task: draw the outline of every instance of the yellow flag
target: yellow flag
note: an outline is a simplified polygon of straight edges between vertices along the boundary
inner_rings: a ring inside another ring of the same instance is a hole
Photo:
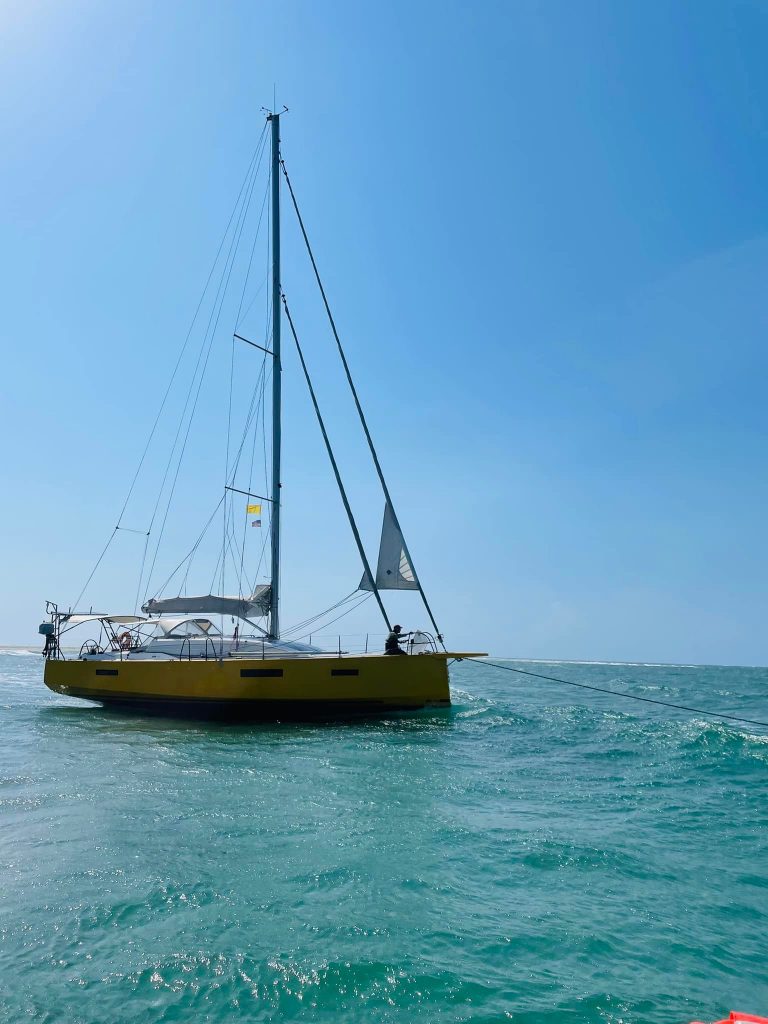
[[[262,509],[261,504],[249,504],[247,507],[247,514],[255,514],[257,515],[261,513]]]

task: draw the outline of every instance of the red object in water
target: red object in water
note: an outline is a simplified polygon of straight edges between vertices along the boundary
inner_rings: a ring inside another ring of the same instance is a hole
[[[715,1024],[768,1024],[768,1018],[754,1015],[731,1011],[729,1017],[724,1020],[713,1023]],[[692,1022],[692,1024],[701,1024],[701,1022]]]

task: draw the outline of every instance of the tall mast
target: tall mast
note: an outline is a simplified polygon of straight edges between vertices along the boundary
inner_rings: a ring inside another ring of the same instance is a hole
[[[271,122],[271,174],[272,196],[272,339],[273,373],[272,408],[273,418],[272,461],[271,552],[270,636],[279,638],[280,537],[281,483],[281,363],[280,342],[281,312],[280,247],[280,160],[279,114],[271,113],[268,118]]]

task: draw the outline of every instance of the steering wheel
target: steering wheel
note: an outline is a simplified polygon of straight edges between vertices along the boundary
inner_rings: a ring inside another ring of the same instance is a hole
[[[86,640],[81,646],[79,656],[81,658],[85,655],[93,655],[103,653],[102,650],[97,641],[93,640]]]

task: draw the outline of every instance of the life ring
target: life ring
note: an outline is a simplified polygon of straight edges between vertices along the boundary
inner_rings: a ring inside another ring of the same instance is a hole
[[[126,650],[131,648],[133,644],[133,639],[129,631],[125,631],[118,636],[118,643],[121,650]]]

